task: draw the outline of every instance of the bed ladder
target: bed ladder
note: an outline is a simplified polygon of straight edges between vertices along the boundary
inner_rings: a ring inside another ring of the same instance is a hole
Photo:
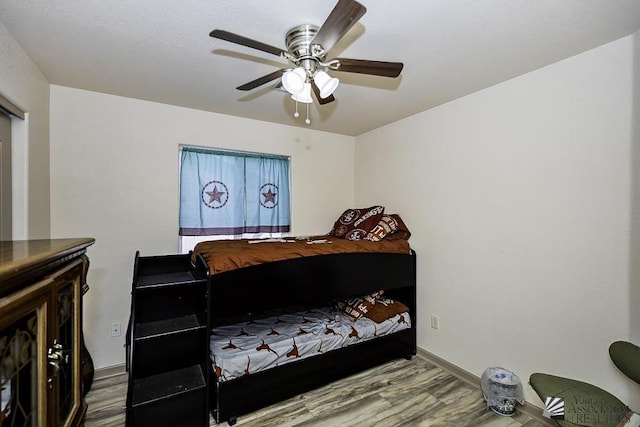
[[[192,266],[190,254],[143,257],[136,251],[131,296],[131,311],[126,340],[127,370],[129,375],[126,408],[126,427],[151,426],[186,426],[201,427],[209,425],[209,394],[208,385],[210,372],[209,351],[209,314],[208,269],[202,257],[196,258],[196,265]]]

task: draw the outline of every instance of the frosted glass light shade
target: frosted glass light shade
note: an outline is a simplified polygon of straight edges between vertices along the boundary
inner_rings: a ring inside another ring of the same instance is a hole
[[[314,81],[320,91],[320,97],[324,99],[332,95],[337,88],[339,84],[339,79],[330,77],[330,75],[323,71],[319,71],[315,73]]]
[[[296,68],[296,69],[285,72],[282,77],[282,84],[285,89],[291,94],[295,94],[303,90],[306,78],[306,71],[301,67]]]
[[[291,96],[294,101],[299,102],[307,104],[312,103],[313,101],[311,97],[311,84],[309,83],[303,83],[303,88],[299,91]]]

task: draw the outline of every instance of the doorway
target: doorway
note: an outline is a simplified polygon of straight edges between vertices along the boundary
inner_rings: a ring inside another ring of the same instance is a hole
[[[12,240],[12,176],[11,165],[12,161],[11,154],[11,118],[4,114],[0,109],[0,241]]]

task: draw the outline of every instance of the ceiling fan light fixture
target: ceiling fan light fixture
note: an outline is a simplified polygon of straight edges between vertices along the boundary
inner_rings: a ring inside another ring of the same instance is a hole
[[[306,79],[306,71],[301,67],[294,68],[296,69],[286,71],[282,76],[282,84],[287,91],[292,94],[296,94],[304,90],[304,86]]]
[[[318,87],[320,91],[320,97],[324,99],[332,95],[337,88],[339,84],[339,79],[331,77],[329,74],[321,70],[317,71],[314,77],[314,81]]]
[[[299,117],[298,102],[306,104],[307,116],[305,123],[310,124],[310,106],[313,102],[311,95],[313,89],[315,99],[322,105],[335,101],[333,94],[339,85],[339,79],[331,77],[326,71],[337,70],[348,73],[355,73],[387,77],[398,77],[403,68],[403,63],[354,59],[350,58],[332,58],[326,56],[336,44],[359,20],[366,13],[366,8],[356,0],[337,0],[337,3],[320,27],[309,24],[298,25],[287,32],[285,37],[286,49],[276,47],[227,31],[216,29],[211,32],[209,36],[275,55],[288,61],[290,65],[235,88],[244,91],[250,90],[280,78],[277,88],[288,92],[296,103],[294,117]]]
[[[291,97],[294,101],[302,103],[309,104],[313,102],[313,100],[311,96],[311,84],[309,83],[304,83],[303,86],[302,90],[299,91],[293,94],[292,95]]]

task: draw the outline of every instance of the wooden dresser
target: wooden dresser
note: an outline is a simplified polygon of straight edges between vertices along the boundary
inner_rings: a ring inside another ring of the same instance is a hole
[[[85,254],[87,247],[95,243],[93,238],[77,238],[73,239],[61,239],[0,242],[0,426],[33,426],[50,427],[82,425],[87,407],[84,397],[82,375],[82,293],[89,261]]]

